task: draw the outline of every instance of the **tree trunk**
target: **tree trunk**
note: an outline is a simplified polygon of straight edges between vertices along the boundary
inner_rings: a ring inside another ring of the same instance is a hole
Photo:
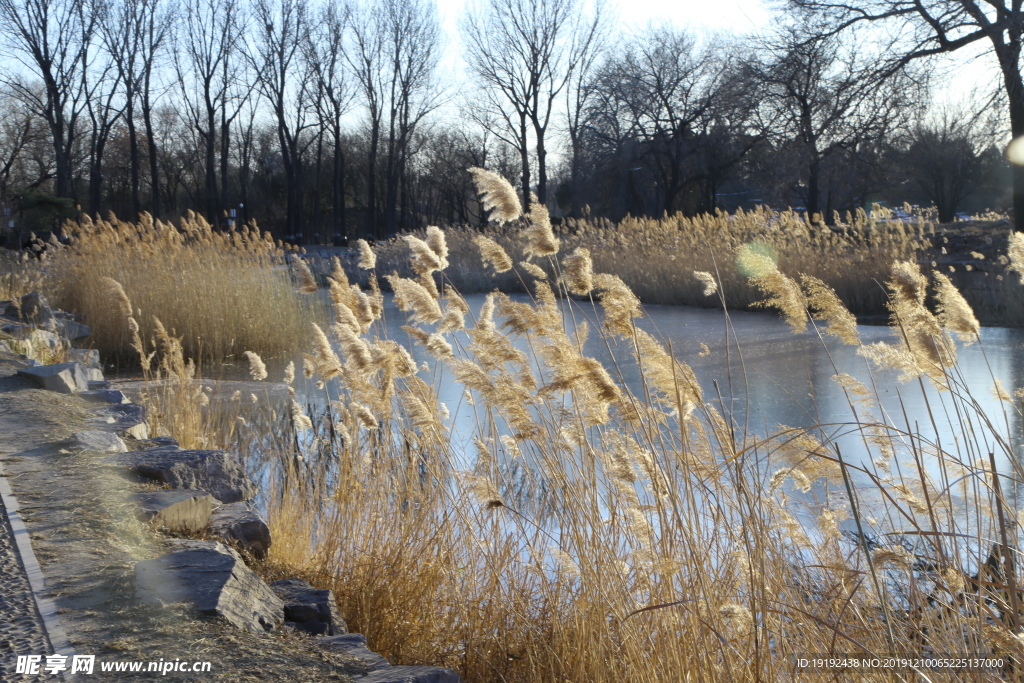
[[[333,226],[333,242],[337,247],[347,242],[348,236],[345,224],[345,204],[344,187],[345,159],[341,145],[340,132],[336,128],[334,140],[332,190]]]
[[[808,182],[806,202],[806,210],[808,218],[813,220],[814,215],[820,213],[820,160],[816,156],[809,165],[808,174]]]
[[[150,172],[151,194],[151,202],[150,211],[155,218],[159,218],[161,214],[161,204],[160,200],[157,150],[152,123],[151,108],[148,95],[149,79],[147,74],[145,82],[145,90],[143,94],[142,111],[147,141]]]
[[[525,111],[520,114],[520,134],[519,141],[521,160],[522,184],[522,197],[523,195],[522,208],[524,213],[528,213],[530,209],[531,198],[530,197],[530,181],[529,152],[527,142],[527,127],[526,114]]]
[[[376,207],[376,167],[379,143],[379,122],[374,120],[371,125],[371,136],[370,149],[368,157],[367,192],[367,225],[366,232],[368,236],[383,238],[383,235],[378,233],[375,217]]]
[[[547,185],[546,162],[546,151],[544,139],[545,131],[539,126],[535,126],[535,133],[537,140],[538,180],[538,187],[537,191],[538,201],[541,205],[547,205]]]
[[[137,221],[141,210],[140,185],[140,162],[138,138],[134,118],[134,104],[135,94],[130,88],[126,96],[125,120],[129,136],[130,185],[132,208],[132,219]]]
[[[1004,81],[1009,103],[1011,130],[1014,139],[1024,135],[1024,81],[1016,65],[1017,61],[1015,57],[1011,60],[1001,59]],[[1013,184],[1013,218],[1016,231],[1024,231],[1024,165],[1012,164]]]
[[[215,110],[209,107],[207,115],[207,126],[205,138],[205,183],[207,218],[211,225],[217,227],[219,220],[216,180],[216,142],[215,138],[216,122]]]
[[[226,203],[230,201],[228,190],[229,157],[230,141],[230,123],[225,118],[225,108],[222,108],[222,116],[220,140],[220,190],[222,201]]]

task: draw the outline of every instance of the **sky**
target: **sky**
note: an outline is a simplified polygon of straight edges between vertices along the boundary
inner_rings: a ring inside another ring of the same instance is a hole
[[[772,0],[604,0],[619,19],[614,24],[621,28],[641,28],[649,23],[667,22],[699,32],[719,32],[740,35],[755,33],[770,28],[774,19],[771,9]],[[992,82],[998,73],[993,60],[987,55],[979,59],[976,50],[970,50],[975,55],[972,60],[965,51],[933,64],[944,71],[938,87],[932,91],[936,101],[956,103],[972,90]],[[438,0],[438,6],[448,45],[442,67],[459,81],[463,67],[457,20],[473,0]]]

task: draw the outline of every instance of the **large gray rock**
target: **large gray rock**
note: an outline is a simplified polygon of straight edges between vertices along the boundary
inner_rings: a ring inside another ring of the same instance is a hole
[[[222,450],[182,450],[172,446],[131,452],[121,456],[125,465],[142,476],[168,484],[171,488],[183,488],[207,491],[221,502],[232,503],[250,499],[258,492],[239,459],[234,455]]]
[[[332,592],[328,590],[319,590],[301,579],[293,578],[275,581],[270,584],[275,593],[281,598],[285,605],[284,610],[285,623],[297,629],[316,635],[336,636],[347,632],[347,626],[338,609]]]
[[[144,406],[132,403],[125,403],[105,406],[97,411],[99,416],[91,421],[95,424],[103,426],[106,430],[116,432],[123,436],[129,436],[135,439],[143,440],[149,438],[149,429],[146,420],[146,410]]]
[[[208,492],[187,490],[169,490],[140,493],[133,496],[140,509],[140,517],[159,529],[178,532],[200,532],[209,524],[215,500]]]
[[[174,437],[168,436],[154,436],[140,442],[143,448],[161,448],[173,450],[181,450],[178,442]]]
[[[105,380],[102,370],[98,368],[89,367],[85,370],[86,372],[87,382],[100,382]]]
[[[322,637],[318,640],[322,645],[340,650],[346,656],[357,658],[366,664],[371,671],[392,667],[389,661],[381,655],[368,649],[364,635],[356,633],[349,633],[344,635]]]
[[[247,566],[236,552],[215,541],[192,541],[179,550],[154,559],[139,562],[135,564],[136,594],[141,601],[149,603],[172,603],[185,602],[193,605],[203,614],[222,617],[235,626],[254,632],[271,631],[282,622],[284,605],[269,587]]]
[[[7,305],[4,313],[8,317],[38,324],[43,324],[49,321],[53,316],[51,309],[45,296],[37,292],[22,296],[17,307],[13,301]]]
[[[260,516],[243,501],[220,506],[214,510],[210,522],[209,531],[211,535],[218,536],[228,545],[236,544],[257,559],[262,559],[266,554],[271,544],[270,529]]]
[[[60,316],[53,319],[52,324],[54,332],[65,339],[73,341],[91,336],[91,331],[90,327],[80,323],[66,316]]]
[[[97,368],[101,369],[102,367],[98,350],[94,349],[69,349],[68,356],[71,361],[80,363],[87,368]]]
[[[109,432],[94,430],[87,430],[74,433],[69,441],[72,447],[85,451],[93,451],[107,453],[120,453],[128,451],[125,443],[115,434]]]
[[[18,369],[18,375],[29,379],[45,389],[62,393],[77,393],[88,389],[87,381],[84,370],[81,364],[73,362],[40,366]]]
[[[91,402],[99,403],[118,404],[129,403],[129,399],[120,390],[104,389],[96,390],[90,389],[79,394],[79,396]]]
[[[392,666],[394,667],[383,668],[372,672],[366,676],[358,679],[359,683],[462,683],[461,676],[451,669],[443,667],[419,666]]]

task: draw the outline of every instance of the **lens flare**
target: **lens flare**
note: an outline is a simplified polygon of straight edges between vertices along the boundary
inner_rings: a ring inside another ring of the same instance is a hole
[[[1007,159],[1012,163],[1018,165],[1024,165],[1024,136],[1020,136],[1012,140],[1007,147],[1006,152]]]

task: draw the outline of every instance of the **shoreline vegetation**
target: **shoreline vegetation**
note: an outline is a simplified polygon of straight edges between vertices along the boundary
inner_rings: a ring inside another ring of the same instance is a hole
[[[151,382],[145,400],[164,428],[185,445],[201,439],[238,450],[267,476],[264,497],[275,542],[260,570],[267,576],[297,575],[334,592],[349,626],[394,663],[450,666],[468,681],[772,681],[795,673],[794,657],[811,653],[916,658],[932,654],[995,656],[1005,663],[976,675],[978,680],[1019,680],[1024,652],[1024,603],[1019,552],[1024,521],[1007,496],[1024,479],[1015,449],[1024,389],[990,382],[1003,412],[986,415],[955,363],[959,345],[981,344],[978,313],[939,263],[950,237],[928,224],[857,214],[836,228],[807,222],[792,214],[759,213],[608,225],[571,222],[555,230],[541,204],[522,217],[514,189],[498,175],[473,172],[495,225],[484,232],[433,228],[373,247],[363,242],[352,270],[336,260],[326,274],[331,313],[316,311],[317,274],[254,231],[217,235],[199,227],[181,241],[157,225],[142,231],[176,246],[173,272],[212,278],[203,259],[235,258],[214,272],[225,279],[190,289],[189,310],[227,317],[228,289],[271,280],[238,307],[264,323],[249,336],[189,337],[196,328],[164,319],[181,281],[147,274],[165,260],[153,243],[133,237],[140,227],[109,222],[48,255],[42,265],[69,259],[53,292],[65,307],[104,319],[122,354],[137,353]],[[687,361],[635,324],[646,304],[670,296],[698,298],[730,310],[755,304],[780,312],[792,328],[854,345],[873,372],[900,370],[903,390],[926,395],[927,417],[888,414],[875,387],[836,365],[833,377],[848,397],[849,417],[840,423],[746,431],[723,410],[732,397],[699,385]],[[192,358],[214,350],[246,358],[254,381],[283,381],[292,395],[276,406],[258,394],[212,403],[199,384]],[[1002,300],[981,311],[1018,311],[1024,240],[1013,234],[973,259]],[[406,333],[432,360],[419,367],[402,341],[384,337],[382,287],[390,287],[407,318]],[[887,311],[894,341],[861,345],[855,313]],[[304,365],[269,379],[261,357],[286,342],[306,350]],[[494,290],[474,316],[460,292],[520,288],[531,296],[525,303]],[[588,337],[625,349],[607,365],[583,353]],[[436,396],[441,382],[456,382],[465,389],[457,405],[443,405]],[[300,405],[294,384],[313,383],[323,400]],[[938,420],[956,424],[961,438],[944,444],[936,437]],[[639,367],[640,385],[630,389],[623,378],[625,367]],[[963,672],[926,671],[931,680],[962,680]],[[472,433],[454,433],[458,415],[471,416]],[[870,456],[853,462],[843,456],[852,442]],[[108,258],[125,272],[83,265]],[[294,318],[278,320],[278,305],[294,305]]]

